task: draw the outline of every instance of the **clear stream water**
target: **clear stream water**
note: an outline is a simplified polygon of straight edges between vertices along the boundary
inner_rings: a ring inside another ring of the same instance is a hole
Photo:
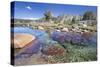
[[[66,34],[62,32],[52,31],[50,35],[45,31],[41,30],[35,30],[25,27],[13,27],[15,28],[11,28],[11,33],[27,33],[32,35],[36,37],[37,38],[37,42],[35,43],[32,43],[34,44],[29,47],[24,48],[24,49],[25,50],[20,53],[22,54],[26,53],[24,52],[32,54],[38,52],[40,49],[40,47],[44,48],[45,46],[50,45],[54,45],[58,43],[59,42],[61,44],[67,41],[73,40],[72,41],[77,43],[82,42],[80,40],[82,39],[80,35],[81,34],[74,34],[68,33]],[[83,42],[86,44],[91,45],[97,45],[97,33],[95,33],[97,32],[93,33],[91,37],[90,36],[89,40],[87,40],[83,38]],[[17,57],[18,57],[21,55],[19,54]],[[35,46],[33,45],[35,44]]]
[[[69,33],[65,33],[54,31],[51,32],[51,35],[47,35],[49,34],[45,31],[41,30],[35,30],[25,27],[13,27],[15,28],[11,28],[11,33],[26,33],[30,34],[34,36],[36,36],[36,37],[40,42],[44,44],[49,44],[47,43],[51,44],[50,43],[52,44],[57,42],[56,41],[62,42],[60,41],[65,42],[67,40],[68,41],[72,40],[77,42],[77,41],[81,40],[82,38],[80,34],[76,34],[75,32],[75,34]],[[97,43],[97,32],[94,32],[90,38],[88,38],[90,39],[86,41],[88,42],[88,43],[96,45]],[[84,37],[83,39],[86,40]],[[72,39],[71,40],[71,38],[72,38]]]

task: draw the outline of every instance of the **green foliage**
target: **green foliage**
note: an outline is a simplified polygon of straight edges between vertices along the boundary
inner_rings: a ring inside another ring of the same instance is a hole
[[[91,20],[95,19],[94,15],[92,11],[89,11],[85,12],[83,16],[83,20]]]
[[[75,24],[76,21],[74,16],[73,18],[72,20],[72,24]]]
[[[55,61],[53,62],[60,63],[66,63],[67,62],[67,58],[65,53],[64,55],[60,56],[54,56],[51,58]]]
[[[52,17],[51,11],[47,11],[44,13],[45,19],[46,21],[50,21],[50,20]]]
[[[66,43],[64,44],[66,47],[67,52],[68,50],[67,55],[68,55],[67,58],[68,58],[68,62],[80,62],[89,61],[93,61],[97,60],[97,56],[96,47],[92,47],[88,46],[90,47],[86,46],[82,46],[72,45],[70,43]]]

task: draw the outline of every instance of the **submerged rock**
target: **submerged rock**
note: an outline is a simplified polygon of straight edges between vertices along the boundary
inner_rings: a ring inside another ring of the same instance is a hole
[[[14,37],[13,35],[12,38],[11,43],[13,48],[21,48],[25,47],[25,46],[30,44],[30,43],[36,39],[36,37],[32,35],[24,33],[14,33]]]
[[[65,49],[59,45],[57,46],[49,46],[43,49],[42,48],[42,53],[45,55],[49,55],[53,56],[58,55],[63,55],[65,51]]]
[[[51,34],[51,38],[56,41],[62,44],[66,42],[69,42],[73,44],[80,45],[88,45],[92,44],[96,45],[97,39],[97,34],[93,32],[84,32],[83,34],[75,32],[61,32],[53,31]]]
[[[15,56],[15,58],[26,58],[32,56],[34,54],[38,53],[40,50],[40,48],[42,44],[36,40],[37,41],[35,41],[31,43],[29,44],[31,45],[28,45],[21,49],[20,50]]]

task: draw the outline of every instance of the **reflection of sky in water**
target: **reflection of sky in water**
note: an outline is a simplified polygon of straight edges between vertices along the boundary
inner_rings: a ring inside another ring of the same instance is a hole
[[[50,44],[48,45],[58,43],[55,41],[64,42],[67,40],[69,40],[67,41],[72,40],[74,43],[74,41],[77,42],[82,42],[79,40],[83,39],[83,42],[86,42],[86,44],[92,44],[96,45],[97,43],[97,33],[96,32],[92,34],[92,35],[89,39],[89,40],[84,39],[86,38],[82,38],[80,34],[75,34],[77,33],[73,34],[69,33],[65,34],[61,32],[59,32],[53,31],[51,35],[51,39],[46,32],[42,30],[33,30],[29,28],[25,27],[16,27],[12,28],[11,32],[18,33],[28,33],[33,35],[37,37],[38,41],[39,41],[44,44],[46,45]],[[68,36],[69,36],[69,37],[68,38]],[[71,38],[72,38],[73,39],[71,39]]]
[[[39,30],[33,30],[29,28],[25,27],[15,27],[11,29],[12,34],[13,32],[16,33],[27,33],[37,37],[37,38],[41,43],[49,45],[48,44],[50,45],[51,44],[57,43],[56,42],[49,38],[48,34],[44,31],[42,30],[43,31]]]
[[[18,33],[28,33],[38,37],[39,36],[46,34],[46,32],[45,31],[37,30],[33,30],[26,27],[15,27],[11,29],[11,32]]]

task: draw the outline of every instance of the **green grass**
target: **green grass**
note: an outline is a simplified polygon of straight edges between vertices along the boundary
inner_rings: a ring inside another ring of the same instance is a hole
[[[60,63],[73,62],[79,62],[92,61],[96,61],[97,59],[97,54],[96,47],[88,46],[81,46],[73,45],[69,43],[64,43],[64,44],[66,48],[65,50],[67,51],[63,54],[65,55],[59,56],[53,56],[51,59],[49,58],[50,61],[54,61],[56,63]]]
[[[64,44],[66,47],[67,52],[68,50],[67,55],[68,55],[67,58],[68,56],[68,61],[71,62],[77,62],[90,61],[96,61],[97,59],[97,54],[96,47],[88,46],[83,46],[71,45],[70,43],[66,43]]]

